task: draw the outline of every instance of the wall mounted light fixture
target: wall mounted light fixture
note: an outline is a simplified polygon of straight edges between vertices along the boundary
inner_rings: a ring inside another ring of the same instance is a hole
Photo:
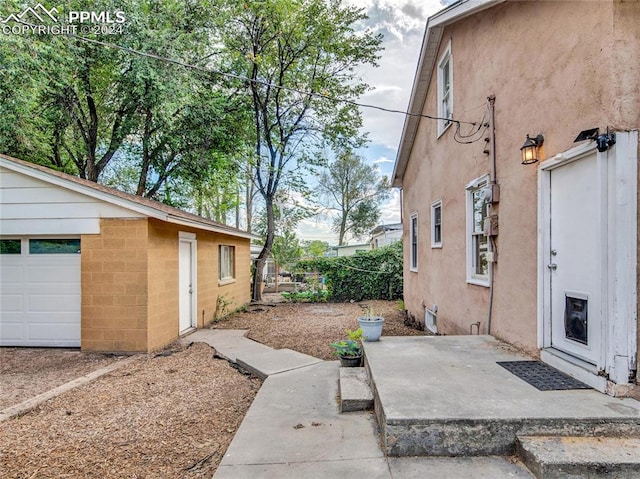
[[[539,147],[544,143],[544,138],[542,134],[538,134],[536,137],[532,138],[527,133],[526,139],[524,143],[520,149],[522,156],[522,164],[530,164],[535,163],[539,161]]]

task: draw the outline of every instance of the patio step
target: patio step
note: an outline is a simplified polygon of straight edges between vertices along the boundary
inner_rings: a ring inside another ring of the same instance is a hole
[[[640,437],[579,437],[537,436],[532,437],[517,437],[517,452],[520,458],[538,479],[593,479],[602,478],[631,479],[640,477]]]
[[[500,366],[498,362],[530,359],[494,338],[486,336],[416,336],[412,337],[384,337],[377,343],[364,343],[365,361],[374,395],[374,408],[381,434],[384,452],[390,456],[507,456],[515,453],[517,436],[541,436],[640,437],[640,403],[632,399],[613,398],[593,390],[540,391]]]
[[[373,395],[365,368],[361,367],[352,368],[346,367],[341,367],[339,377],[340,411],[345,412],[368,410],[373,408]]]

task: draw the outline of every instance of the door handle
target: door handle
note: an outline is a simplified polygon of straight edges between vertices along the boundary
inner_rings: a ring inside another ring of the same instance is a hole
[[[557,268],[557,264],[553,263],[549,264],[546,266],[551,270],[556,270]]]

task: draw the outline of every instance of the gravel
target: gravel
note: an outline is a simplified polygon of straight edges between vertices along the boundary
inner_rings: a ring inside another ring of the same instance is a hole
[[[23,415],[0,423],[0,476],[10,478],[187,478],[212,477],[261,384],[260,380],[244,375],[227,362],[215,357],[215,351],[206,344],[197,343],[187,347],[175,344],[158,354],[136,356],[133,361],[86,385],[55,397]],[[289,348],[323,359],[335,359],[327,343],[343,337],[345,328],[357,329],[356,317],[366,309],[357,303],[293,304],[279,303],[275,305],[251,306],[249,311],[233,314],[212,326],[216,328],[249,329],[249,337],[275,348]],[[2,408],[120,359],[110,356],[89,354],[65,350],[2,348],[0,377]],[[393,302],[372,301],[365,303],[385,318],[383,335],[419,335],[425,333],[404,327],[401,313]]]

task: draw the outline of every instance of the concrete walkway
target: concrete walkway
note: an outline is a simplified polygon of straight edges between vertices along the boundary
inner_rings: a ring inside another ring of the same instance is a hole
[[[448,458],[429,457],[411,458],[386,458],[382,451],[374,415],[368,412],[339,413],[338,402],[339,363],[334,361],[328,362],[289,350],[275,350],[245,338],[246,331],[214,330],[200,330],[182,339],[186,342],[205,342],[215,348],[220,355],[266,378],[254,401],[228,449],[215,475],[214,479],[273,478],[293,477],[303,479],[346,477],[357,479],[469,478],[474,479],[529,478],[533,477],[521,464],[502,457]]]

